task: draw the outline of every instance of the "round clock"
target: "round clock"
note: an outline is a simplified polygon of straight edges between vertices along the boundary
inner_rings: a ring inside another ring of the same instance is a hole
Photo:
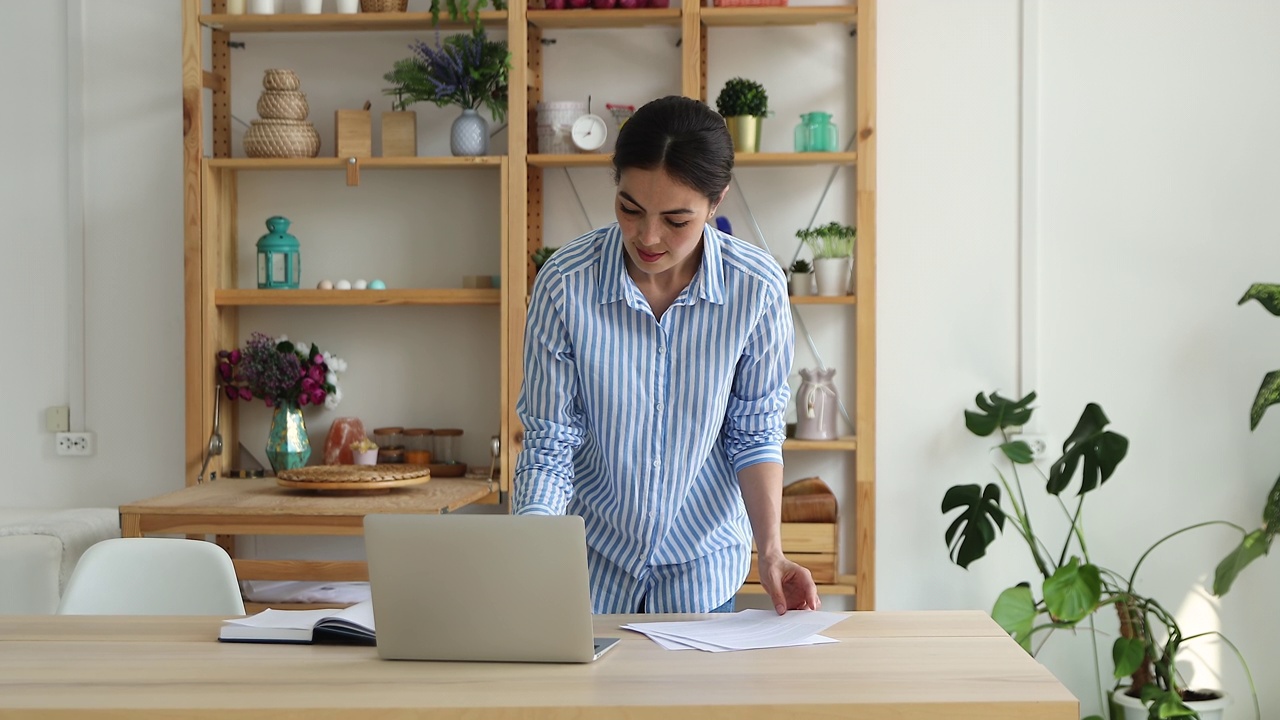
[[[580,151],[590,152],[598,150],[604,145],[607,137],[607,127],[604,120],[600,116],[593,114],[587,114],[575,119],[571,129],[571,140]]]

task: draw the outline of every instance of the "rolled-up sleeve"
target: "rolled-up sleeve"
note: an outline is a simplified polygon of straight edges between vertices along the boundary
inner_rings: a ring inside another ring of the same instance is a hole
[[[779,281],[766,286],[770,296],[738,362],[727,409],[724,436],[725,449],[736,473],[749,466],[763,462],[782,463],[782,444],[785,438],[785,414],[790,395],[788,380],[794,356],[794,329],[787,297]]]
[[[583,414],[578,400],[576,359],[564,321],[561,278],[553,263],[548,262],[537,274],[525,332],[524,379],[517,405],[517,415],[524,428],[523,447],[517,458],[513,480],[512,508],[515,514],[564,514],[573,493],[573,453],[582,443],[584,432]]]

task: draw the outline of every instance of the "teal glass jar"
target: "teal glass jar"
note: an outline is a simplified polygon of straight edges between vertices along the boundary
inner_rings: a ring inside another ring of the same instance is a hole
[[[257,281],[259,289],[295,289],[299,288],[300,272],[300,246],[297,238],[287,232],[291,222],[283,216],[274,216],[265,221],[269,232],[257,241]]]
[[[832,114],[816,111],[800,115],[801,121],[794,130],[794,146],[796,152],[836,152],[838,148],[838,131],[836,125],[831,122]]]

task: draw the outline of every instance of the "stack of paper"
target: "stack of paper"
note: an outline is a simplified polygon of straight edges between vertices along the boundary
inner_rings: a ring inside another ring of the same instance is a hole
[[[838,641],[818,633],[846,619],[848,615],[818,611],[790,611],[781,617],[771,610],[745,610],[719,618],[699,621],[637,623],[627,624],[620,627],[645,634],[667,650],[695,649],[715,652],[834,643]]]

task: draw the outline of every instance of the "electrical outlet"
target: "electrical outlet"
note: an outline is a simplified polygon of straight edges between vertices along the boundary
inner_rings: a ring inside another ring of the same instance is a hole
[[[1049,441],[1047,436],[1036,434],[1015,433],[1010,435],[1010,441],[1021,441],[1026,442],[1031,449],[1034,460],[1039,461],[1046,459],[1050,448]]]
[[[94,450],[93,433],[86,433],[59,432],[55,437],[55,454],[61,456],[88,456],[93,454]]]

